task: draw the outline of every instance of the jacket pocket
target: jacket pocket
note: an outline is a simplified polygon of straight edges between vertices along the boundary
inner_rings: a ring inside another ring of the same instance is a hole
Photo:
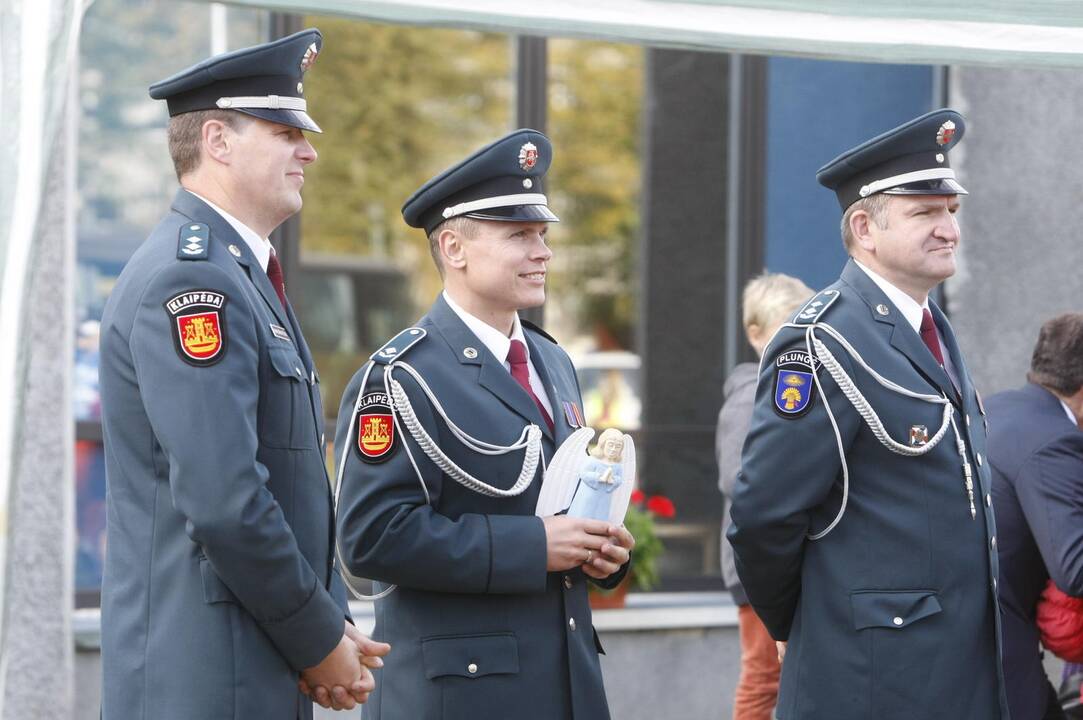
[[[206,558],[200,558],[199,562],[204,600],[207,604],[222,603],[237,603],[237,598],[218,576],[209,562]]]
[[[297,352],[292,347],[272,346],[267,348],[267,357],[271,371],[269,380],[261,390],[261,405],[259,413],[261,442],[270,447],[300,449],[310,449],[316,447],[314,422],[306,423],[313,426],[310,431],[306,431],[305,415],[311,415],[308,397],[309,377]]]
[[[935,590],[895,590],[889,591],[873,590],[852,592],[851,598],[854,626],[856,630],[876,628],[901,629],[930,616],[940,613],[942,609]]]
[[[422,650],[425,675],[430,680],[441,677],[454,676],[473,679],[491,675],[519,673],[518,645],[516,636],[511,632],[490,634],[430,637],[422,640]]]

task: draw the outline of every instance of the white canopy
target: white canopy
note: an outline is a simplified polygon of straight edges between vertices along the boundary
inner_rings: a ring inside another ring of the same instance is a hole
[[[847,0],[552,0],[525,2],[518,0],[230,0],[231,4],[254,6],[299,13],[332,14],[390,23],[460,27],[510,33],[578,37],[693,49],[925,64],[1008,64],[1016,66],[1083,66],[1083,4],[1075,0],[1018,1],[1004,0],[967,0],[963,2]]]

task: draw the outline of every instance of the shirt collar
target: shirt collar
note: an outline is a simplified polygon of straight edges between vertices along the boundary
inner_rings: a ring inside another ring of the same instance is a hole
[[[266,273],[270,255],[274,251],[268,239],[259,236],[256,232],[224,210],[202,196],[190,190],[185,190],[208,205],[227,221],[250,248],[262,268]]]
[[[1078,421],[1075,415],[1066,403],[1058,398],[1059,402],[1071,421],[1072,421],[1073,425],[1077,425]]]
[[[870,277],[873,281],[886,295],[916,332],[920,332],[923,315],[923,311],[928,308],[928,299],[922,304],[918,304],[914,299],[872,270],[855,259],[855,264]]]
[[[500,363],[506,363],[512,339],[523,342],[529,361],[529,347],[526,343],[524,334],[517,313],[514,318],[512,332],[510,338],[498,330],[465,310],[455,302],[446,290],[441,293],[446,303],[477,337]]]

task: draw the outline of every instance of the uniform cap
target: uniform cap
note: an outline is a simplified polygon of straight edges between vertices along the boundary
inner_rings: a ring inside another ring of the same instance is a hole
[[[152,98],[166,100],[170,117],[196,111],[213,109],[234,110],[277,123],[315,132],[322,131],[307,113],[307,104],[303,95],[303,76],[314,62],[322,46],[322,34],[316,29],[308,29],[275,41],[215,56],[150,86],[149,93]]]
[[[947,195],[967,194],[950,166],[949,151],[962,140],[965,130],[965,120],[957,111],[942,108],[923,115],[875,137],[842,154],[818,170],[816,180],[836,193],[843,212],[856,201],[877,193],[892,194]]]
[[[519,129],[480,149],[461,162],[432,178],[411,195],[401,209],[407,225],[423,229],[428,233],[445,220],[458,216],[500,221],[539,221],[554,222],[560,220],[548,207],[543,181],[552,159],[551,143],[545,135],[535,130]]]

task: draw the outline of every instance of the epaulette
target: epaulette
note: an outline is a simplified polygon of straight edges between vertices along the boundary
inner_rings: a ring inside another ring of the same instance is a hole
[[[530,329],[536,332],[553,343],[559,345],[558,341],[546,332],[546,331],[536,324],[530,321],[520,318],[520,324],[525,327]]]
[[[370,356],[370,360],[379,364],[388,364],[401,357],[412,347],[426,336],[426,330],[416,327],[411,327],[402,331],[386,343]]]
[[[830,289],[822,291],[808,301],[796,315],[793,321],[794,323],[803,325],[814,324],[840,296],[840,291],[835,289]]]
[[[210,230],[206,224],[198,223],[190,223],[181,227],[179,231],[177,258],[183,260],[207,260],[209,253],[209,240]]]

